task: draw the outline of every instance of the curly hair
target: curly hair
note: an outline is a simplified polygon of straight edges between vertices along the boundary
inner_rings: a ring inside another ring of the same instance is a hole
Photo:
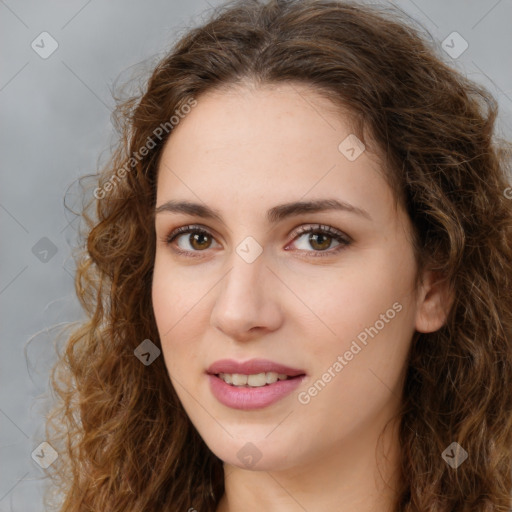
[[[61,455],[48,471],[60,493],[59,512],[139,512],[151,510],[187,510],[214,511],[224,491],[223,462],[210,451],[187,416],[170,381],[163,358],[153,361],[150,372],[133,353],[145,338],[161,348],[152,307],[151,288],[155,250],[154,211],[159,157],[175,125],[205,91],[243,84],[305,84],[350,113],[355,132],[367,147],[380,155],[383,171],[397,201],[403,204],[413,224],[413,246],[419,273],[426,268],[440,272],[456,293],[444,326],[433,333],[413,333],[400,412],[400,483],[394,507],[395,512],[509,511],[512,503],[512,203],[509,193],[511,145],[494,134],[498,107],[493,95],[444,62],[430,40],[397,10],[332,0],[238,1],[223,4],[200,26],[188,30],[156,65],[143,91],[119,102],[113,115],[120,138],[107,164],[96,177],[96,190],[81,213],[87,229],[77,253],[76,292],[88,318],[71,332],[50,376],[59,400],[47,418],[47,437]],[[470,454],[467,460],[454,471],[440,455],[455,440]]]

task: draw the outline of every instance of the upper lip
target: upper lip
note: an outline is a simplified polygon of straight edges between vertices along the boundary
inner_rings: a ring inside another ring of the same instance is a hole
[[[221,373],[249,375],[270,372],[274,372],[280,374],[284,374],[288,376],[293,377],[305,374],[304,370],[292,368],[266,359],[252,359],[244,362],[240,362],[230,359],[224,359],[214,362],[207,370],[207,374],[217,374]]]

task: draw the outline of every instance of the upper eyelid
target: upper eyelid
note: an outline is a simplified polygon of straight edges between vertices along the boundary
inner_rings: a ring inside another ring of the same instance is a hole
[[[309,232],[320,231],[325,232],[333,237],[338,237],[349,244],[354,240],[345,232],[327,224],[317,223],[303,223],[291,230],[291,231],[287,236],[293,236],[293,240]],[[173,243],[178,236],[190,234],[196,231],[204,231],[214,238],[216,238],[216,234],[211,232],[216,230],[214,230],[201,224],[190,224],[176,227],[163,237],[166,242],[173,238]]]
[[[302,224],[292,230],[292,234],[301,235],[310,231],[320,231],[328,233],[332,235],[336,235],[344,238],[351,239],[351,237],[343,231],[333,226],[327,224],[315,223],[305,223],[307,224]]]

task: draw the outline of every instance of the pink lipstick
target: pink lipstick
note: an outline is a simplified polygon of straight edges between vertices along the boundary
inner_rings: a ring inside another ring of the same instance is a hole
[[[249,410],[264,408],[280,400],[289,394],[300,385],[306,375],[304,370],[289,367],[272,361],[261,359],[254,359],[243,362],[238,362],[234,360],[224,359],[215,362],[206,371],[212,393],[220,403],[234,409]]]

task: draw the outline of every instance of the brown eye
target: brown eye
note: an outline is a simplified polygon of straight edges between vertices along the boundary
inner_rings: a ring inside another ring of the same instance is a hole
[[[329,249],[329,247],[333,238],[329,236],[322,233],[310,233],[309,236],[308,243],[310,243],[313,248],[323,251]]]
[[[294,245],[301,238],[305,239],[304,247],[298,247],[299,252],[304,252],[314,257],[333,255],[352,243],[352,239],[340,231],[329,226],[316,225],[317,226],[302,226],[295,232]],[[166,243],[173,246],[173,250],[180,254],[192,257],[198,257],[200,252],[204,252],[212,247],[212,244],[215,240],[212,234],[200,226],[189,225],[178,228],[168,235],[166,239]],[[338,243],[331,249],[333,241]],[[306,240],[306,235],[309,235]]]
[[[200,250],[207,248],[211,245],[211,238],[209,242],[208,243],[208,239],[209,235],[204,233],[194,233],[190,235],[189,236],[189,242],[191,246],[195,249]]]
[[[170,245],[174,243],[176,239],[178,241],[176,250],[181,253],[186,253],[201,252],[210,248],[214,239],[212,235],[207,231],[199,227],[189,226],[184,226],[175,230],[166,238],[166,243]]]
[[[338,252],[347,246],[351,244],[351,239],[340,231],[328,226],[315,225],[317,226],[310,226],[302,227],[295,233],[294,246],[298,243],[295,241],[304,238],[306,241],[301,248],[299,246],[299,250],[311,253],[312,256],[327,256]],[[333,241],[339,243],[331,250],[329,250]],[[308,249],[313,247],[313,251]],[[307,237],[304,235],[310,235]]]

